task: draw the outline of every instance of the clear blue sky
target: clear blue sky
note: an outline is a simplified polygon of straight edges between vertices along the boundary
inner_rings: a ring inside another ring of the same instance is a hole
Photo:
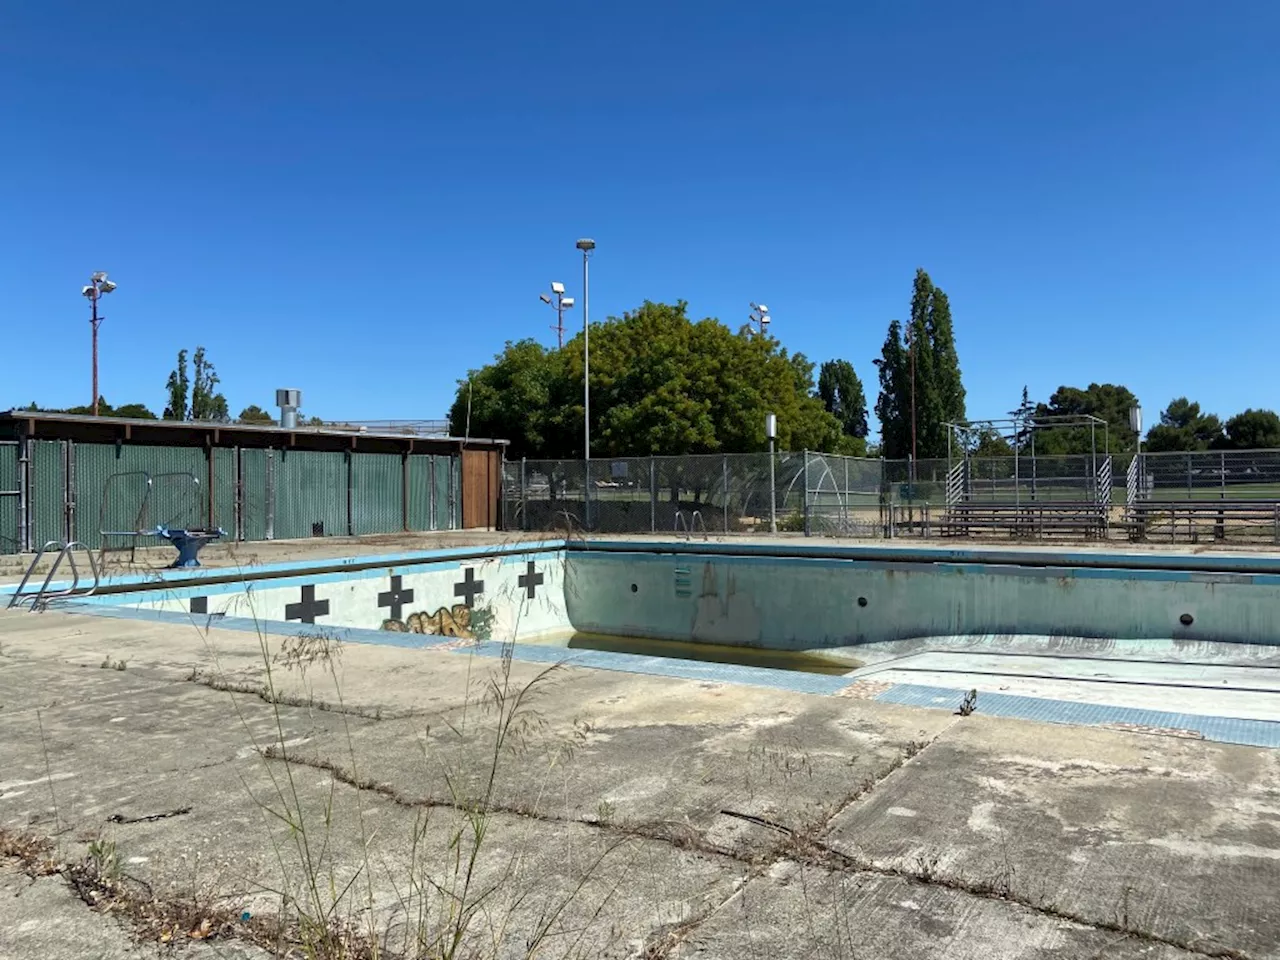
[[[644,300],[688,299],[693,313],[741,322],[752,299],[770,304],[780,340],[813,359],[850,358],[875,398],[874,367],[888,319],[905,315],[914,268],[924,266],[951,297],[971,417],[1011,410],[1024,383],[1042,400],[1060,383],[1121,382],[1136,390],[1152,419],[1171,397],[1184,393],[1225,415],[1247,406],[1280,406],[1276,383],[1280,282],[1280,4],[1267,0],[1206,4],[1198,0],[910,2],[400,3],[87,4],[46,1],[10,5],[0,37],[0,406],[89,402],[89,323],[79,289],[93,270],[108,270],[120,289],[104,301],[101,392],[111,401],[163,406],[163,384],[179,346],[206,345],[234,413],[252,401],[269,408],[277,385],[302,388],[305,412],[328,418],[434,418],[446,412],[458,378],[516,337],[553,338],[539,294],[554,279],[581,293],[575,238],[593,235],[592,317],[618,314]]]

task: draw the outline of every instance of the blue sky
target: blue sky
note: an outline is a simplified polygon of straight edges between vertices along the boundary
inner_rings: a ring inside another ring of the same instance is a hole
[[[378,3],[132,4],[13,4],[0,37],[0,330],[0,406],[89,402],[89,323],[79,289],[93,270],[108,270],[120,289],[104,301],[101,390],[109,401],[164,406],[163,384],[179,347],[206,346],[234,413],[250,402],[270,407],[277,385],[302,388],[305,412],[328,418],[435,418],[447,411],[458,377],[524,335],[552,342],[552,314],[536,297],[554,279],[581,293],[575,238],[593,235],[592,317],[618,314],[646,300],[688,299],[692,313],[742,322],[752,299],[770,304],[778,338],[813,359],[850,358],[870,389],[887,321],[906,314],[914,268],[924,266],[951,297],[971,416],[997,416],[1015,406],[1023,383],[1041,400],[1061,383],[1121,382],[1135,390],[1152,418],[1174,396],[1185,393],[1219,414],[1280,403],[1275,391],[1280,291],[1280,58],[1274,53],[1280,6],[1268,0],[1229,2],[924,2]]]

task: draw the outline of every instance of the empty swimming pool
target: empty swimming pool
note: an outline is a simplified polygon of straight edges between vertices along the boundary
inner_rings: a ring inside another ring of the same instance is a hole
[[[945,707],[969,688],[979,690],[982,710],[1033,713],[1046,719],[1117,723],[1241,739],[1232,724],[1280,721],[1280,646],[1280,561],[1268,557],[841,546],[806,543],[707,543],[599,540],[582,542],[549,541],[229,570],[176,571],[152,582],[118,580],[70,609],[113,616],[135,616],[288,634],[324,630],[352,641],[425,646],[542,661],[565,659],[577,664]],[[1248,733],[1246,743],[1273,736],[1267,731]]]

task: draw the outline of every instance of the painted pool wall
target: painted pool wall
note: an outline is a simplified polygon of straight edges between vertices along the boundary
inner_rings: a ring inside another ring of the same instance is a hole
[[[829,558],[787,558],[569,552],[565,562],[565,606],[573,629],[584,632],[790,649],[808,649],[931,636],[1016,633],[1107,638],[1280,643],[1280,576],[1113,568],[1033,567],[1000,564],[882,562]]]
[[[87,598],[86,603],[190,615],[197,624],[219,615],[269,621],[305,623],[319,632],[328,627],[355,627],[506,641],[564,635],[569,629],[564,603],[562,550],[483,556],[445,557],[360,571],[308,572],[295,576],[243,582],[167,585],[143,591]]]

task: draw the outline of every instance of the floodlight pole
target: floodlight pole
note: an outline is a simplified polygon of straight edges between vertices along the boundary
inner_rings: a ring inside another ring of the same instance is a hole
[[[585,524],[588,530],[591,530],[590,511],[590,397],[589,362],[589,258],[596,245],[594,240],[587,238],[577,240],[576,247],[583,253],[583,305],[584,327],[584,506]]]
[[[99,327],[102,320],[98,313],[98,301],[99,295],[96,282],[93,286],[93,293],[90,297],[91,303],[92,351],[92,415],[96,417],[99,413],[98,345]]]
[[[108,280],[106,272],[95,272],[90,279],[90,283],[82,288],[82,294],[91,302],[92,360],[92,390],[91,409],[94,416],[99,415],[98,342],[99,326],[105,318],[98,313],[98,301],[102,295],[112,292],[117,286]]]

